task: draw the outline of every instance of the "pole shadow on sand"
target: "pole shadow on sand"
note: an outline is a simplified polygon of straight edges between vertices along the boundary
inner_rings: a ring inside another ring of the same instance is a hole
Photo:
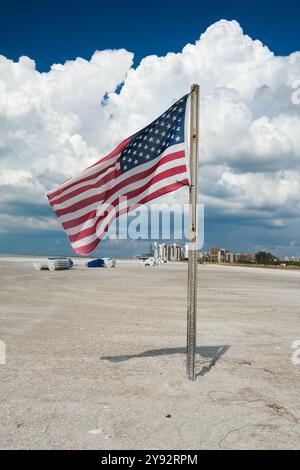
[[[203,376],[211,370],[222,356],[227,352],[230,347],[228,344],[223,346],[209,346],[197,347],[196,353],[198,357],[196,363],[201,367],[200,371],[195,375],[199,376]],[[104,360],[115,363],[123,362],[134,359],[160,356],[178,354],[186,354],[186,348],[160,348],[162,349],[149,350],[139,353],[128,355],[111,356],[107,356],[101,357],[101,360]]]

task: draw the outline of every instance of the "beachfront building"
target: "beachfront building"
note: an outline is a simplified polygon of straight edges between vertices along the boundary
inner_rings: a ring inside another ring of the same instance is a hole
[[[216,247],[207,252],[201,252],[197,253],[198,262],[201,263],[230,264],[253,264],[257,262],[256,255],[252,253],[248,254],[236,253],[232,253],[228,249]],[[150,252],[149,257],[160,258],[172,262],[184,260],[188,260],[188,243],[183,247],[175,243],[171,244],[154,242],[150,246]]]
[[[171,245],[168,245],[168,258],[166,258],[170,261],[180,261],[182,260],[184,255],[184,251],[182,247],[179,245],[175,243]]]
[[[243,264],[247,264],[256,263],[256,254],[240,254],[239,261],[239,262]]]
[[[159,243],[155,242],[150,245],[150,256],[152,256],[156,258],[161,258],[162,260],[173,261],[181,261],[184,257],[184,249],[182,246],[175,243],[173,244]]]
[[[215,263],[226,263],[230,262],[230,254],[229,250],[224,249],[220,248],[212,248],[209,253],[210,257],[210,262]]]
[[[159,256],[158,253],[158,243],[156,242],[150,244],[150,251],[149,255],[152,257],[157,258]]]
[[[231,253],[229,250],[221,248],[213,248],[207,253],[202,254],[203,261],[213,263],[229,263],[227,264],[240,263],[245,264],[256,263],[256,255],[251,253],[252,254]]]

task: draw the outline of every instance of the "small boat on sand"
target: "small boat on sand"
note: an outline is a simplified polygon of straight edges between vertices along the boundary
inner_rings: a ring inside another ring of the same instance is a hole
[[[90,261],[86,263],[86,266],[90,268],[114,268],[116,265],[116,259],[114,258],[97,258],[95,259]]]

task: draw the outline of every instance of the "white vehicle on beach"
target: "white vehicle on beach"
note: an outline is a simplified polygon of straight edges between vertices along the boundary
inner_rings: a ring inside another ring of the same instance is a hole
[[[163,258],[161,258],[150,257],[142,261],[143,265],[147,267],[151,266],[152,267],[156,265],[159,265],[164,264],[168,261],[161,259]]]
[[[146,267],[152,266],[151,267],[155,266],[156,262],[155,258],[154,257],[150,257],[142,261],[143,265]]]

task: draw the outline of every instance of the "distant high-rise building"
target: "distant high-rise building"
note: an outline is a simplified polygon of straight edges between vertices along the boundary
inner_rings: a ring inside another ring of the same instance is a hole
[[[161,258],[162,260],[175,261],[181,261],[184,257],[184,251],[183,247],[175,243],[173,244],[159,243],[155,242],[150,245],[150,255],[156,258]]]
[[[230,253],[229,250],[218,248],[212,248],[210,251],[210,261],[214,263],[223,263],[230,262],[230,256],[229,258]]]

